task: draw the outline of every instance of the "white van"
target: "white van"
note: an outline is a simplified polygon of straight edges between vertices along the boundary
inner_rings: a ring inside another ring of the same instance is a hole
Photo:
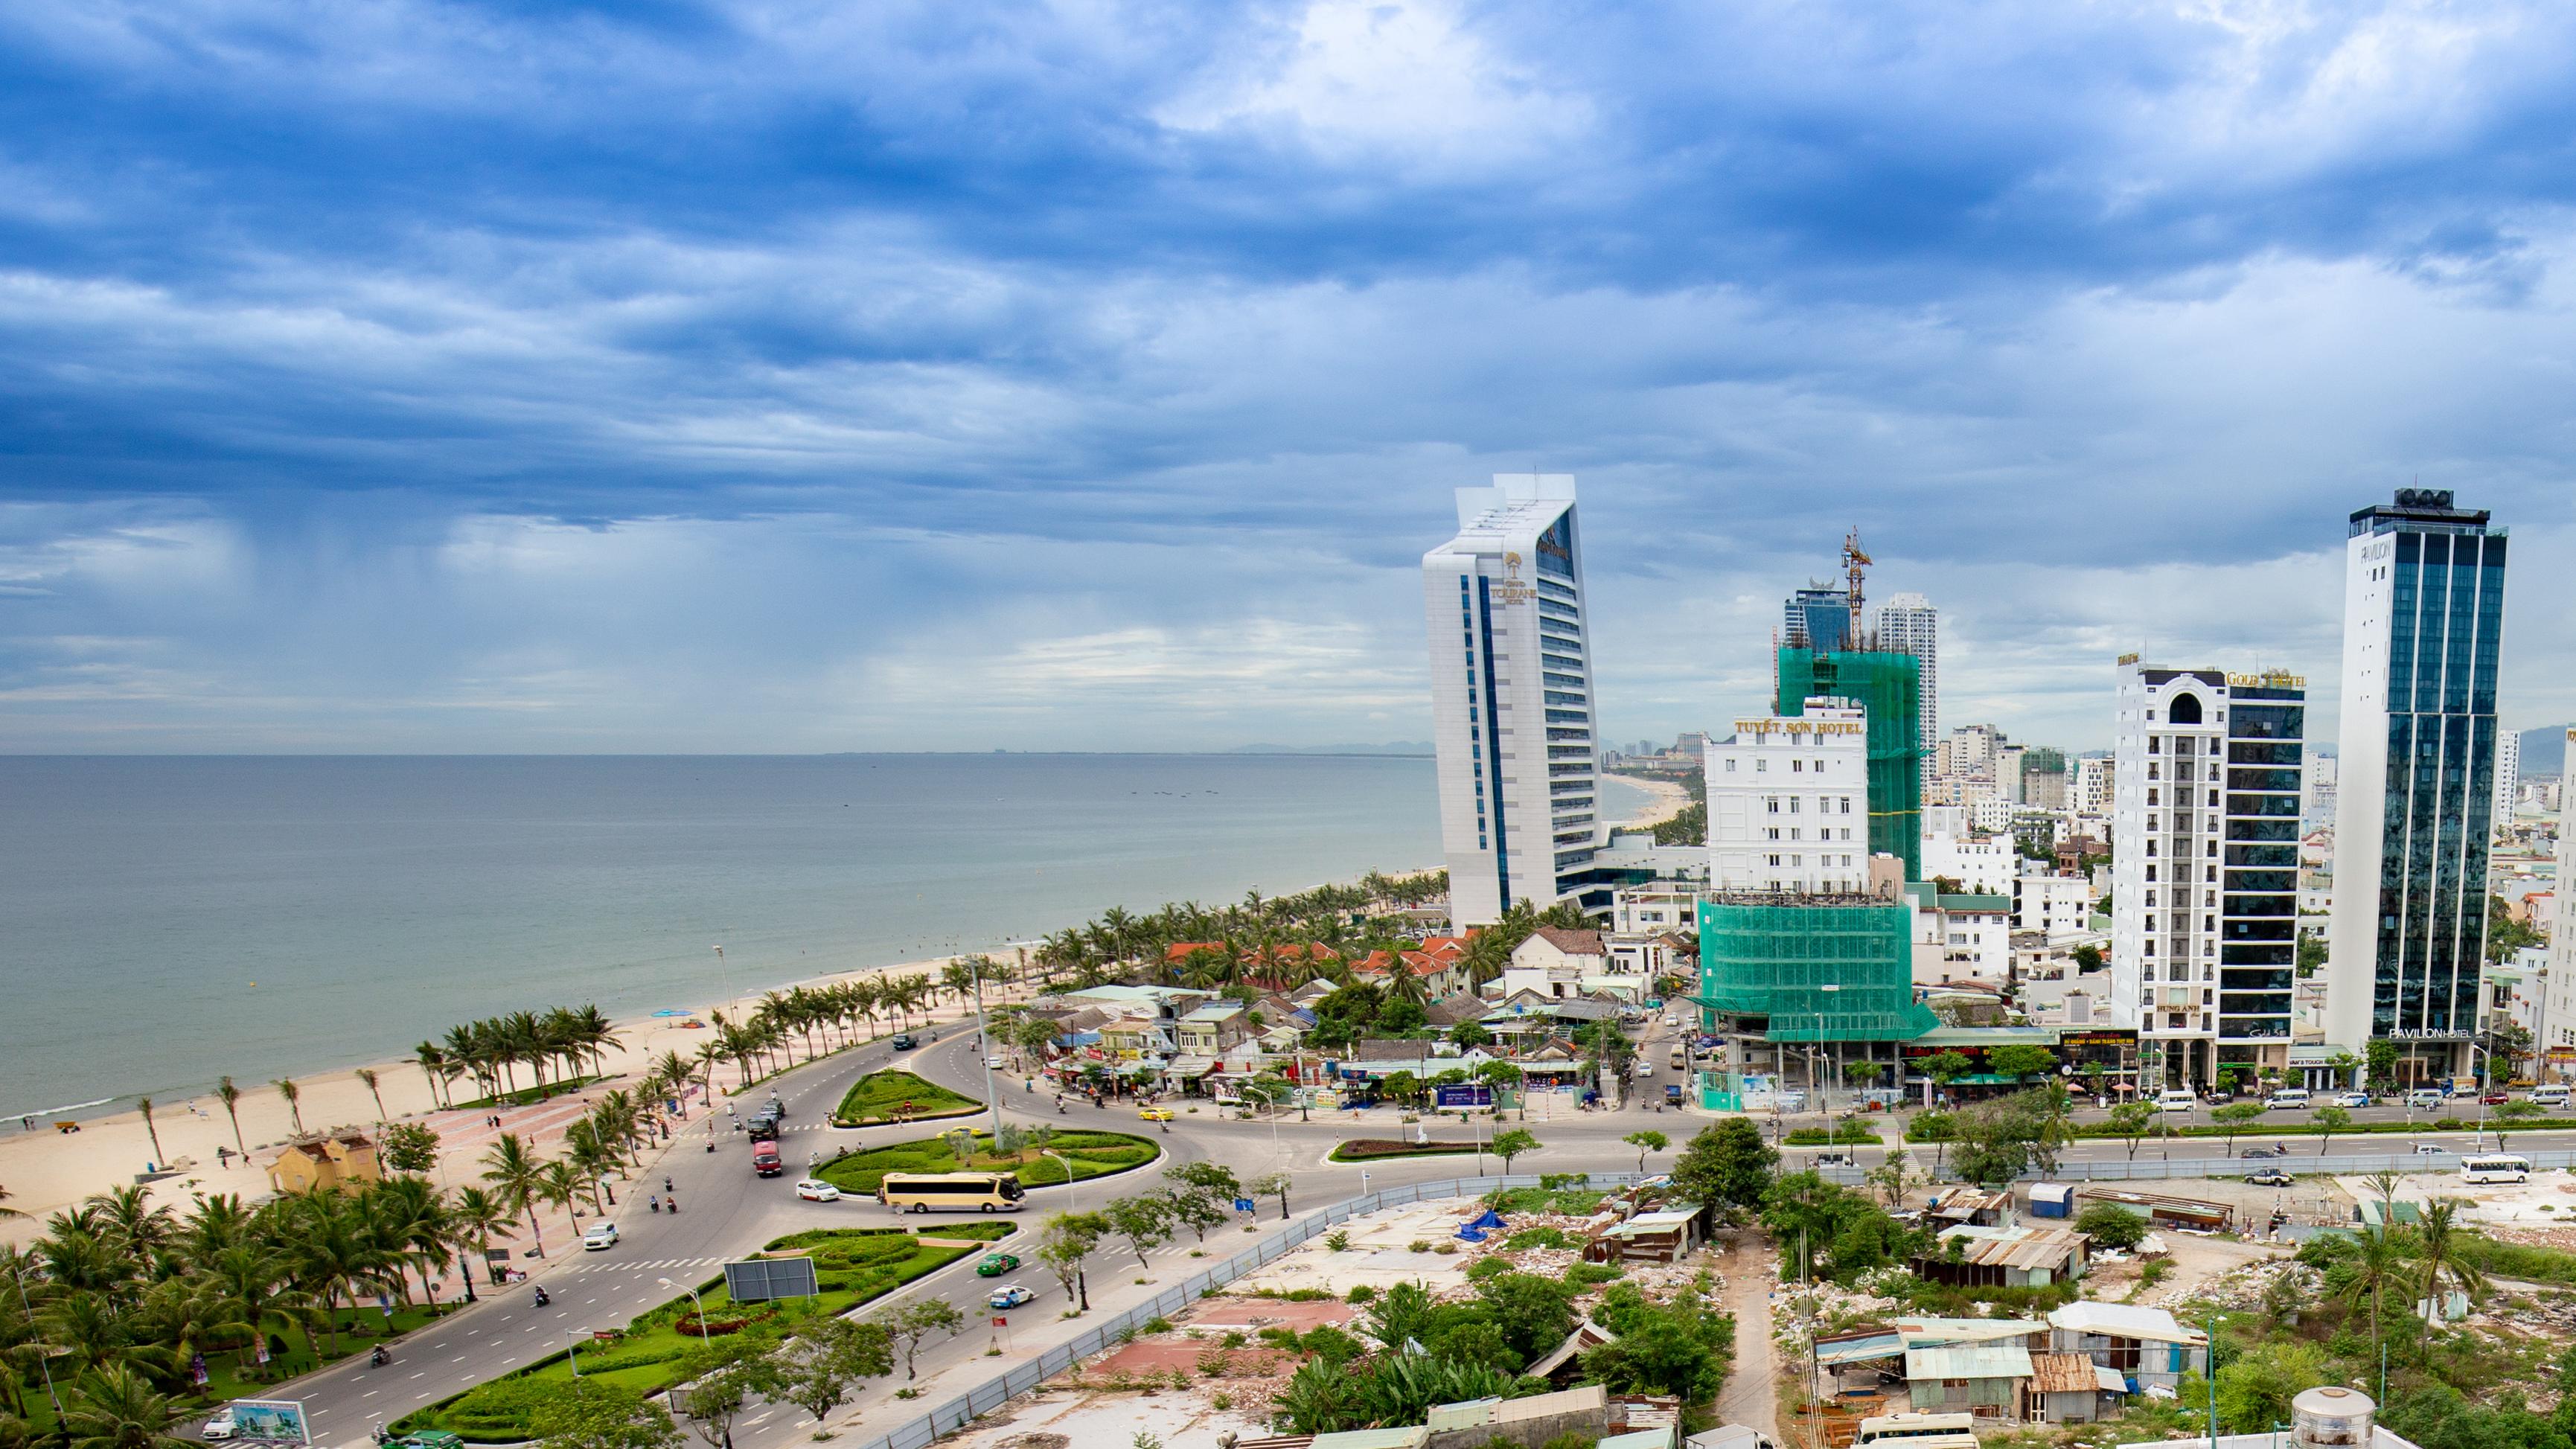
[[[2265,1102],[2268,1109],[2305,1109],[2311,1105],[2310,1092],[2304,1088],[2291,1087],[2275,1091]]]
[[[2431,1088],[2415,1088],[2406,1095],[2406,1106],[2412,1110],[2427,1110],[2441,1108],[2447,1099],[2439,1089]]]
[[[2197,1096],[2187,1088],[2166,1089],[2159,1095],[2156,1105],[2160,1112],[2190,1112],[2197,1104]]]
[[[2559,1108],[2567,1105],[2571,1095],[2569,1087],[2563,1084],[2545,1084],[2532,1089],[2527,1099],[2535,1105],[2552,1108]]]
[[[1912,1413],[1862,1419],[1855,1442],[1855,1449],[1976,1449],[1975,1418],[1967,1413]]]

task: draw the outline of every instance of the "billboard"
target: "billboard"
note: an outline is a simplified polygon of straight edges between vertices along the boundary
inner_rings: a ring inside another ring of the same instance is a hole
[[[816,1296],[819,1292],[816,1269],[812,1259],[800,1256],[727,1262],[723,1266],[728,1293],[735,1302],[744,1303],[784,1298]]]
[[[1492,1087],[1482,1084],[1454,1084],[1437,1087],[1436,1105],[1440,1108],[1489,1107],[1493,1104]]]
[[[235,1426],[233,1438],[239,1442],[269,1445],[309,1445],[311,1437],[302,1401],[284,1401],[237,1399],[228,1404]]]

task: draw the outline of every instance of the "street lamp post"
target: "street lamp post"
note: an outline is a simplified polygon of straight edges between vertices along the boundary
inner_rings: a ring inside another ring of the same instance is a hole
[[[63,1409],[50,1372],[49,1357],[39,1356],[38,1363],[42,1370],[48,1396],[54,1411],[57,1424],[63,1421]],[[13,1257],[12,1268],[22,1305],[22,1312],[26,1315],[31,1334],[36,1330],[31,1305],[24,1285],[22,1265]]]
[[[1068,1213],[1078,1212],[1078,1204],[1075,1186],[1075,1180],[1068,1160],[1060,1154],[1051,1150],[1041,1148],[1041,1155],[1054,1159],[1064,1169],[1068,1191],[1067,1208]]]
[[[701,1322],[701,1340],[705,1338],[705,1318],[702,1301],[696,1288],[684,1286],[667,1277],[662,1277],[657,1280],[659,1286],[666,1288],[680,1287],[688,1295]]]
[[[977,1045],[983,1065],[984,1080],[993,1118],[993,1132],[998,1146],[1001,1122],[1000,1097],[994,1088],[991,1044],[982,989],[982,957],[977,957],[969,968],[974,980],[977,1021]]]

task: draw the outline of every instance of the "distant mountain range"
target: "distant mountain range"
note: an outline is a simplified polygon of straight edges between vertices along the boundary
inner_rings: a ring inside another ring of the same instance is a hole
[[[1238,746],[1223,752],[1237,754],[1357,755],[1432,756],[1435,752],[1435,744],[1427,741],[1399,741],[1375,744],[1340,744],[1313,746],[1291,746],[1275,744],[1253,744]]]
[[[2521,732],[2520,773],[2527,777],[2564,773],[2565,725],[2553,725]]]

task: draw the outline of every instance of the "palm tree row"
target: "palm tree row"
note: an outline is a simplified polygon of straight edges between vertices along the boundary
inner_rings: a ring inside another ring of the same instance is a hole
[[[1447,894],[1446,872],[1439,871],[1394,878],[1373,872],[1356,885],[1328,885],[1280,898],[1249,891],[1241,903],[1212,907],[1195,902],[1172,903],[1141,917],[1115,906],[1095,920],[1051,935],[1034,954],[1032,964],[1050,984],[1060,973],[1095,982],[1120,976],[1139,963],[1159,968],[1174,944],[1217,941],[1256,948],[1252,959],[1268,962],[1271,954],[1261,947],[1322,944],[1345,956],[1366,934],[1355,922],[1376,928],[1380,918]],[[1381,934],[1392,938],[1392,921]]]
[[[191,1373],[196,1361],[229,1355],[245,1377],[256,1373],[271,1335],[298,1333],[317,1361],[338,1351],[346,1312],[378,1292],[412,1304],[415,1278],[425,1293],[506,1220],[502,1208],[479,1188],[445,1197],[423,1177],[399,1176],[352,1192],[321,1190],[248,1206],[236,1195],[201,1196],[186,1215],[151,1205],[145,1188],[131,1187],[95,1196],[48,1219],[43,1234],[23,1250],[0,1246],[0,1273],[27,1290],[21,1310],[0,1323],[0,1419],[29,1416],[31,1385],[71,1386],[65,1409],[78,1439],[83,1415],[119,1418],[134,1428],[137,1445],[159,1436],[176,1410],[170,1395],[201,1395]]]
[[[451,1027],[441,1039],[420,1042],[412,1060],[422,1069],[442,1105],[455,1105],[450,1083],[471,1076],[485,1098],[517,1090],[517,1070],[524,1065],[539,1088],[549,1087],[549,1071],[561,1066],[556,1082],[580,1074],[586,1063],[593,1072],[602,1067],[607,1049],[623,1045],[612,1024],[595,1004],[576,1009],[557,1007],[542,1013],[522,1011]]]

